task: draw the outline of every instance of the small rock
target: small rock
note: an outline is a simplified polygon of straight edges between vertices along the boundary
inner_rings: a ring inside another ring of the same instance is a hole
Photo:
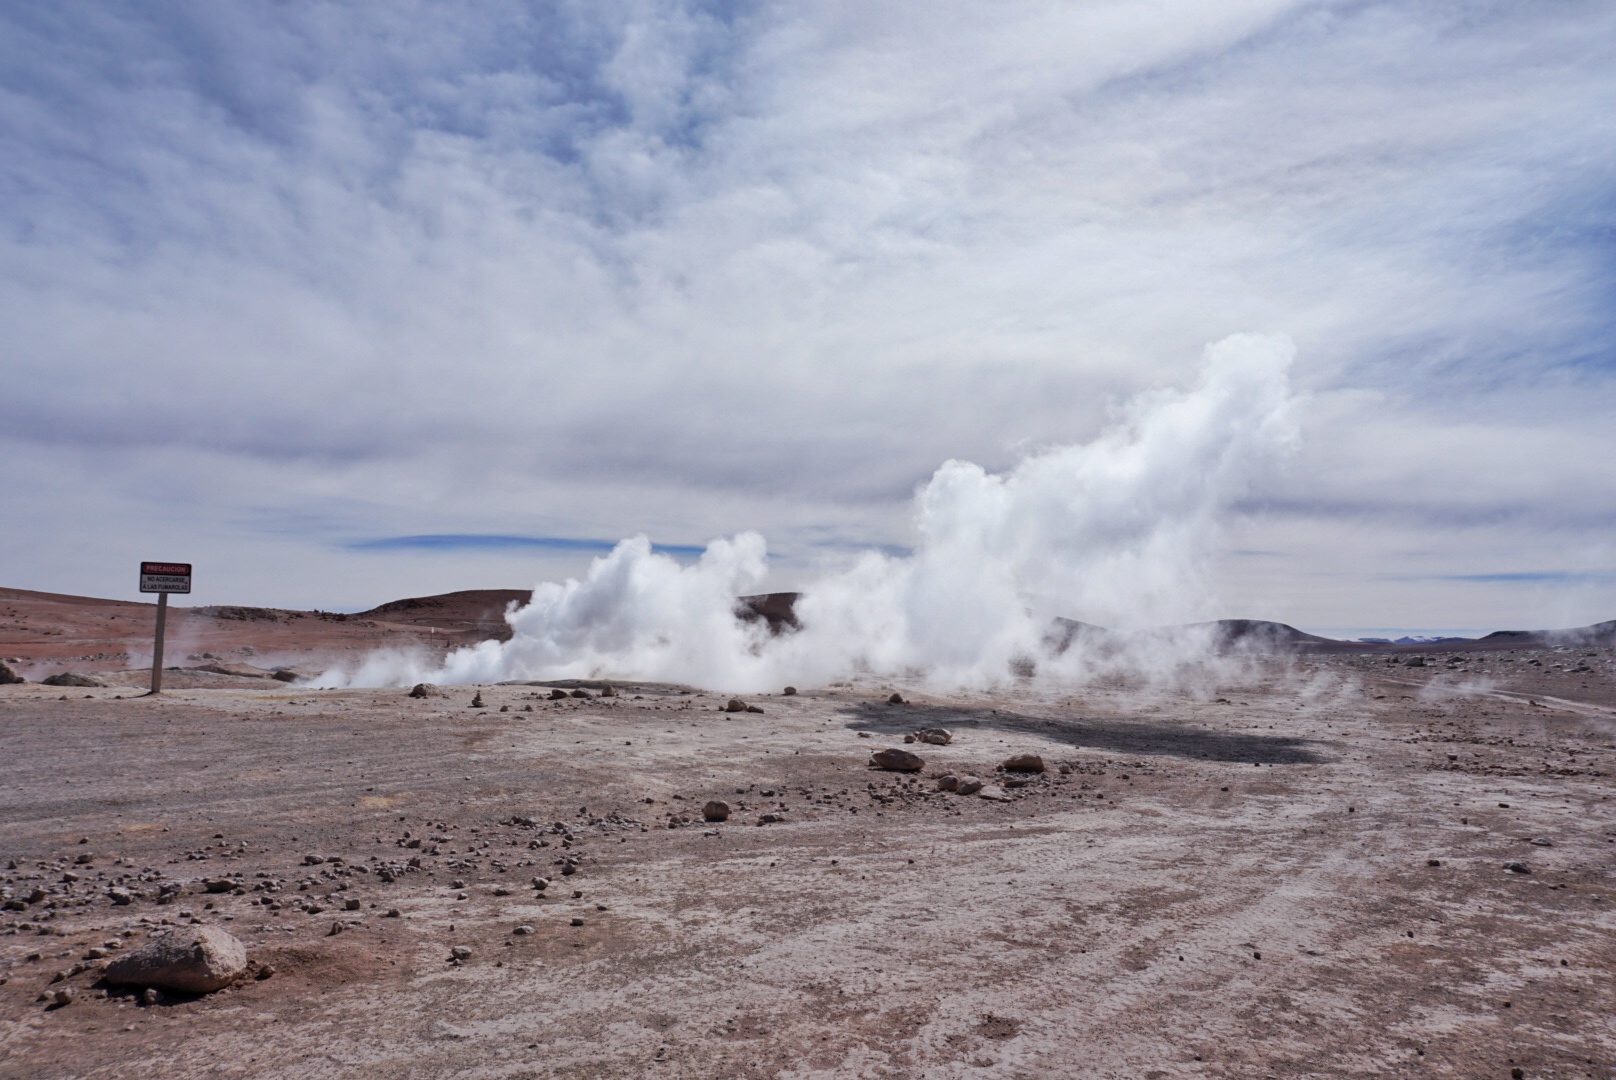
[[[887,703],[890,705],[900,705],[907,703],[900,693],[895,692],[889,696]]]
[[[343,924],[339,921],[334,921],[326,936],[336,936],[343,932],[344,928]]]
[[[1440,867],[1442,864],[1440,860],[1432,858],[1427,860],[1427,867]]]
[[[603,685],[599,696],[603,698],[614,698],[618,696],[618,692],[608,683]]]
[[[745,710],[749,713],[763,714],[765,710],[760,706],[753,704],[748,704]]]
[[[558,700],[565,700],[568,696],[567,692],[558,688],[550,690],[549,699],[553,701]]]
[[[940,728],[927,728],[916,732],[915,737],[919,741],[934,745],[949,745],[953,739],[950,731]]]
[[[967,775],[958,779],[957,793],[966,796],[976,794],[984,788],[984,782],[978,777]]]
[[[787,819],[783,812],[767,812],[759,816],[758,823],[760,826],[769,824],[785,822]]]
[[[1028,753],[1015,755],[1007,759],[1001,764],[1000,768],[1006,771],[1040,773],[1045,772],[1045,764],[1040,755]]]
[[[783,696],[795,696],[798,691],[794,686],[786,686],[782,692]]]
[[[924,766],[923,759],[911,752],[895,748],[888,748],[873,753],[869,761],[870,766],[885,770],[909,772],[920,771]]]
[[[485,702],[479,690],[474,696],[470,704],[470,707],[475,708],[481,708],[486,707]]]
[[[344,903],[344,910],[349,911],[357,911],[361,909],[361,901],[356,898],[348,898]]]
[[[157,988],[147,987],[140,993],[140,999],[142,1004],[148,1006],[156,1006],[162,998]]]
[[[584,925],[584,919],[581,917],[575,916],[570,919],[570,925],[574,927],[580,927]]]
[[[977,793],[980,798],[994,801],[1007,802],[1011,800],[1011,796],[1003,789],[993,785],[983,785]]]
[[[108,891],[109,900],[116,906],[125,906],[134,902],[135,895],[127,890],[119,888],[113,888]]]
[[[906,734],[903,738],[904,744],[914,744],[917,740],[917,736],[914,734]]]
[[[724,711],[728,713],[739,713],[747,711],[747,703],[738,698],[733,698],[728,701]]]
[[[532,880],[532,886],[536,889],[542,892],[549,887],[550,883],[549,879],[535,876]]]
[[[1527,864],[1520,862],[1510,862],[1504,864],[1503,868],[1508,871],[1513,873],[1526,875],[1533,873]]]
[[[386,913],[384,917],[389,918],[401,918],[402,914],[401,910],[397,908],[391,908]]]
[[[204,885],[205,892],[211,894],[217,894],[231,892],[240,885],[239,881],[226,878],[205,880]]]
[[[532,935],[535,931],[533,926],[527,924],[523,924],[513,928],[512,934],[518,936],[525,936]]]
[[[303,865],[319,865],[326,862],[326,858],[320,855],[311,853],[303,856]]]
[[[960,778],[953,774],[947,774],[937,779],[936,786],[937,790],[947,792],[958,792],[960,785]]]
[[[73,1000],[73,992],[71,988],[64,987],[54,991],[52,997],[52,1001],[54,1005],[59,1007],[71,1004]]]
[[[591,697],[587,690],[579,688],[572,691],[570,696],[575,699],[590,699]]]
[[[240,941],[222,929],[206,926],[173,930],[109,964],[104,973],[108,984],[161,988],[186,993],[206,993],[220,989],[239,979],[247,970],[246,950]]]
[[[730,807],[728,803],[720,800],[707,801],[703,808],[703,818],[709,822],[719,822],[726,821],[730,815]]]
[[[499,712],[504,713],[510,712],[510,707],[507,703],[507,705],[501,705],[499,711]]]
[[[472,955],[472,951],[469,947],[463,946],[455,946],[451,948],[451,960],[458,961],[464,961],[470,959]]]
[[[423,682],[416,684],[409,693],[408,697],[419,699],[441,696],[441,691],[433,684]]]
[[[1539,837],[1530,839],[1530,843],[1535,846],[1546,847],[1552,847],[1553,843],[1549,839]]]

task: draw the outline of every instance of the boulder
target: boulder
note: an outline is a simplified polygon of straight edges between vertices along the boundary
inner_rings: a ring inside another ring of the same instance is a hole
[[[553,688],[549,695],[549,700],[555,701],[568,699],[568,695],[566,691],[558,688]]]
[[[797,693],[797,689],[793,686],[786,686],[783,691],[783,696],[795,696]]]
[[[1016,772],[1041,773],[1045,771],[1045,765],[1040,755],[1027,753],[1015,755],[1006,759],[999,767],[1005,771]]]
[[[948,730],[940,728],[928,728],[915,732],[916,740],[935,745],[949,745],[952,740],[952,734]]]
[[[1011,797],[1005,790],[993,785],[985,785],[980,788],[978,794],[980,798],[995,801],[1006,802],[1010,801]]]
[[[577,699],[589,699],[592,697],[587,690],[580,688],[571,691],[570,697]]]
[[[104,970],[105,979],[110,985],[160,988],[184,993],[199,994],[219,990],[242,978],[248,971],[246,950],[238,939],[219,928],[205,926],[177,929],[114,961]]]
[[[433,684],[423,682],[415,685],[410,691],[408,697],[419,699],[441,696],[441,691]]]
[[[894,692],[888,699],[887,703],[890,705],[900,705],[907,703],[900,693]]]
[[[748,707],[747,703],[738,698],[733,698],[728,701],[724,711],[728,713],[739,713],[747,711]]]
[[[44,685],[59,687],[77,687],[84,688],[105,687],[107,683],[95,677],[74,672],[61,672],[43,680]]]
[[[730,807],[726,802],[719,800],[713,800],[706,803],[703,808],[703,818],[709,822],[719,822],[726,821],[730,815]]]
[[[937,790],[947,792],[958,792],[960,784],[960,777],[950,773],[938,778],[936,785]]]
[[[923,759],[911,752],[895,748],[888,748],[876,752],[871,756],[869,764],[874,767],[890,771],[912,772],[921,770],[924,766]]]
[[[961,795],[971,795],[976,794],[982,790],[984,785],[982,780],[978,777],[967,775],[958,779],[957,793]]]
[[[11,684],[18,684],[26,682],[23,676],[9,665],[0,661],[0,685]]]

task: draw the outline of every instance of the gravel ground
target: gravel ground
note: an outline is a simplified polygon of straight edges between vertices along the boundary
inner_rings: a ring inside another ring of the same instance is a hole
[[[1616,707],[1610,650],[1518,650],[1414,669],[1376,657],[1324,656],[1266,664],[1200,692],[1029,683],[990,694],[941,695],[870,681],[751,699],[764,713],[721,713],[729,696],[623,684],[617,697],[555,700],[540,686],[452,687],[441,697],[273,686],[180,689],[150,700],[116,689],[0,688],[0,1023],[0,1075],[8,1077],[1121,1077],[1616,1077]],[[141,999],[97,987],[99,965],[169,923],[225,926],[274,974],[202,998]],[[868,755],[930,725],[952,730],[952,745],[907,745],[926,760],[918,775],[870,771]],[[946,772],[983,776],[1004,800],[937,793],[936,777]],[[1044,757],[1043,775],[996,773],[998,762],[1023,751]],[[731,804],[728,822],[705,823],[700,810],[712,798]],[[39,1000],[66,986],[71,1004]]]

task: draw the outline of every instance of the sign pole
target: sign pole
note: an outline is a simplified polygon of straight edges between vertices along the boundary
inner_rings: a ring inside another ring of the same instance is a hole
[[[140,592],[159,594],[149,696],[161,694],[164,643],[168,597],[170,593],[190,594],[191,588],[192,564],[186,563],[141,562]]]
[[[161,693],[161,683],[162,679],[164,638],[169,593],[159,593],[157,605],[157,615],[150,689],[149,695],[157,695]]]

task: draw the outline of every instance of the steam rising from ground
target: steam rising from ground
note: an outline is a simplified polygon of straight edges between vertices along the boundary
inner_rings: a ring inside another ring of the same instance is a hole
[[[355,673],[328,672],[321,682],[372,685],[423,679],[445,683],[564,678],[627,678],[681,682],[714,689],[753,691],[794,683],[811,687],[854,672],[920,677],[941,686],[988,685],[1030,668],[1077,676],[1121,669],[1154,675],[1210,648],[1206,633],[1138,635],[1125,645],[1096,648],[1080,637],[1060,653],[1047,640],[1056,615],[1128,630],[1206,614],[1206,564],[1226,510],[1296,441],[1288,373],[1295,349],[1287,338],[1239,334],[1207,347],[1195,387],[1144,393],[1119,410],[1110,427],[1090,443],[1056,447],[1029,455],[1003,475],[968,462],[946,461],[916,494],[918,544],[912,556],[893,557],[874,552],[806,587],[796,607],[802,629],[772,637],[765,623],[736,619],[735,597],[766,590],[766,541],[754,531],[713,541],[693,566],[654,552],[644,536],[628,539],[592,564],[584,580],[539,584],[529,604],[508,615],[513,638],[455,650],[438,670],[420,669],[403,654],[373,656]]]

